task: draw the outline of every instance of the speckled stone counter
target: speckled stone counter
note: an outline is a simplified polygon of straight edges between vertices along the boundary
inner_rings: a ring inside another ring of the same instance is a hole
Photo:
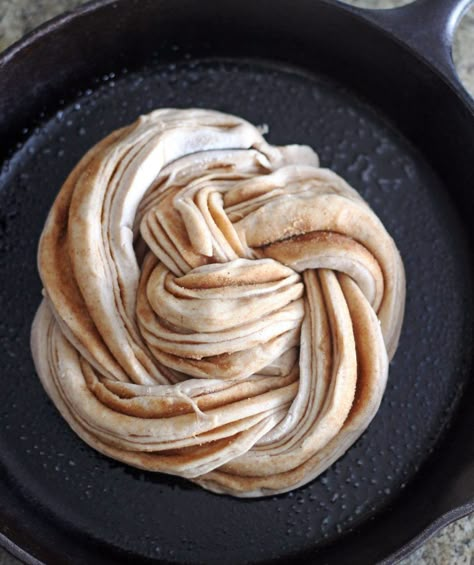
[[[402,560],[401,565],[469,565],[474,562],[474,514],[446,527],[406,559]],[[36,26],[56,15],[84,3],[84,0],[0,0],[0,52]],[[453,55],[460,78],[470,93],[474,96],[474,4],[464,17],[457,31],[453,51]],[[407,4],[411,0],[347,0],[347,2],[360,7],[378,8],[391,7]],[[19,561],[0,549],[0,565],[18,565]]]

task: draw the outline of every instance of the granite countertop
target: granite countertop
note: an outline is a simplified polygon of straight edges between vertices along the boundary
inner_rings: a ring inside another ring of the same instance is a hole
[[[408,558],[399,563],[402,565],[469,565],[474,562],[474,514],[446,527],[421,547]],[[0,0],[0,52],[39,24],[60,13],[84,3],[86,0]],[[453,55],[460,78],[470,93],[474,96],[474,3],[464,17],[457,31],[453,51]],[[373,8],[398,6],[406,4],[411,0],[347,0],[347,2],[356,6]],[[21,563],[0,548],[0,565],[12,565]]]

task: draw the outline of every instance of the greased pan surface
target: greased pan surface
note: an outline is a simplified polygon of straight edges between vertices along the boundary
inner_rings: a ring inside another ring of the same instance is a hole
[[[332,2],[269,3],[225,2],[216,14],[207,2],[180,3],[124,2],[98,2],[51,26],[0,64],[1,83],[12,90],[0,92],[3,163],[0,176],[0,296],[2,356],[2,404],[0,410],[0,529],[4,543],[29,561],[80,563],[161,562],[198,563],[289,561],[336,563],[369,563],[388,557],[449,511],[445,522],[468,511],[473,498],[472,395],[472,305],[471,256],[473,195],[466,185],[473,172],[472,145],[459,152],[459,144],[472,134],[472,112],[438,74],[346,10]],[[177,478],[143,472],[109,460],[84,445],[65,424],[41,388],[30,357],[28,332],[42,291],[36,269],[36,244],[50,206],[68,172],[91,145],[113,130],[157,107],[213,107],[269,126],[268,141],[278,144],[297,142],[311,145],[319,154],[323,165],[333,168],[361,192],[385,224],[401,251],[407,272],[407,307],[401,342],[390,370],[389,382],[380,411],[364,435],[345,456],[314,482],[289,494],[258,500],[240,500],[208,493]],[[398,93],[381,87],[379,55],[389,61],[399,51],[398,65],[408,65]],[[442,116],[431,115],[428,93],[445,103]],[[333,34],[339,33],[343,44],[335,49]],[[451,111],[450,131],[444,126]],[[353,53],[343,49],[353,42]]]

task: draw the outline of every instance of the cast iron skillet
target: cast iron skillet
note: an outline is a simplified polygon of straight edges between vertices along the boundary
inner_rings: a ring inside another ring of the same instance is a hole
[[[443,525],[473,510],[474,476],[472,349],[473,312],[470,246],[473,238],[474,104],[461,87],[454,72],[449,48],[454,28],[468,0],[421,0],[401,9],[379,12],[361,11],[330,0],[182,0],[96,1],[47,24],[7,51],[0,59],[1,209],[0,328],[2,370],[0,416],[0,542],[27,563],[146,563],[151,561],[201,563],[281,562],[355,563],[392,562],[405,555]],[[141,472],[109,460],[84,445],[66,426],[39,385],[29,353],[29,329],[41,293],[35,262],[36,244],[47,212],[65,176],[87,148],[110,131],[157,107],[203,106],[236,113],[256,123],[268,123],[271,143],[309,143],[319,152],[324,165],[334,168],[363,193],[397,241],[407,269],[408,293],[405,324],[382,407],[367,432],[342,459],[312,483],[289,494],[253,501],[213,495],[176,478]]]

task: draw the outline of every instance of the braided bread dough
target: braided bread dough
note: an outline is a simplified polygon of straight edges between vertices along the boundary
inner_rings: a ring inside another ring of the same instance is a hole
[[[162,109],[141,117],[135,123],[111,134],[85,154],[63,186],[51,210],[40,241],[38,261],[45,294],[32,328],[32,350],[37,371],[48,395],[75,432],[92,447],[109,456],[139,468],[183,476],[212,491],[247,498],[286,492],[312,480],[343,454],[365,430],[378,409],[386,383],[389,360],[396,350],[404,312],[405,292],[404,269],[396,246],[377,217],[355,190],[330,170],[319,168],[318,157],[308,146],[269,146],[257,128],[240,118],[214,111]]]

